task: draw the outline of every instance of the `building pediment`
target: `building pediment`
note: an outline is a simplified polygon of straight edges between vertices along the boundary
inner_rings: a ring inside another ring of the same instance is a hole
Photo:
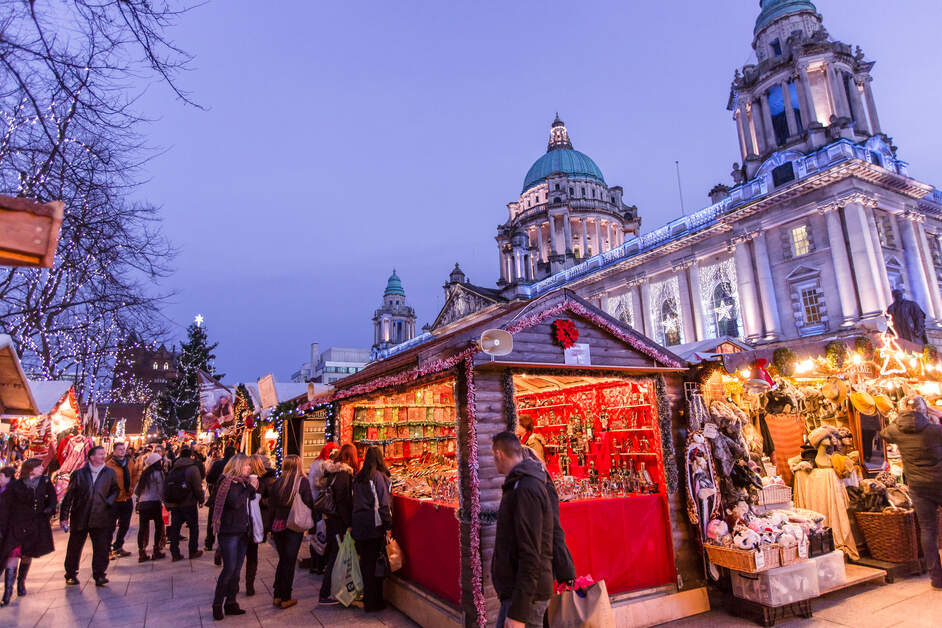
[[[449,324],[495,304],[500,303],[503,299],[480,293],[468,284],[457,284],[452,287],[445,304],[432,324],[430,329],[434,330]]]

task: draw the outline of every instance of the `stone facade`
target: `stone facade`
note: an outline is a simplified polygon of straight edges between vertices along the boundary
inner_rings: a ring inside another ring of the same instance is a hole
[[[374,342],[371,350],[374,355],[379,352],[408,341],[415,337],[415,330],[416,316],[413,308],[407,305],[404,290],[399,277],[394,269],[392,274],[389,278],[384,293],[382,306],[375,311],[373,319],[374,333]]]

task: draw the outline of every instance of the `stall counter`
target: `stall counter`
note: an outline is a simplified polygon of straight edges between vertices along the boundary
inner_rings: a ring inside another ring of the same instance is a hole
[[[560,503],[560,521],[566,535],[566,543],[572,555],[578,575],[590,575],[596,580],[605,580],[608,592],[612,594],[675,583],[675,570],[667,503],[664,494],[651,494],[576,501]]]
[[[460,578],[460,545],[459,526],[454,505],[416,499],[393,494],[393,534],[404,554],[403,566],[396,576],[415,584],[456,605],[461,605]]]

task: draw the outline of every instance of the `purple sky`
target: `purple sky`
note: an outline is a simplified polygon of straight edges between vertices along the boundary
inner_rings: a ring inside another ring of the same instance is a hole
[[[372,317],[392,267],[396,267],[421,325],[433,319],[444,302],[441,286],[457,260],[473,282],[492,287],[497,278],[495,231],[507,217],[506,203],[517,199],[526,170],[545,150],[549,126],[557,110],[567,124],[574,146],[596,160],[608,184],[623,186],[625,203],[638,204],[645,232],[680,214],[674,160],[681,161],[684,198],[688,213],[709,203],[705,193],[717,182],[728,182],[732,162],[740,160],[734,125],[725,107],[733,71],[751,58],[752,27],[759,8],[756,0],[714,0],[710,2],[261,2],[227,0],[208,3],[185,16],[171,37],[197,58],[181,82],[208,111],[182,106],[161,86],[152,87],[140,104],[146,113],[160,118],[147,129],[151,143],[166,150],[149,165],[142,197],[162,206],[166,231],[181,251],[169,285],[179,292],[165,313],[183,328],[198,311],[206,317],[210,337],[219,343],[217,369],[246,382],[272,371],[284,380],[306,359],[309,345],[368,347],[372,340]],[[931,183],[942,183],[938,112],[942,59],[937,44],[942,7],[930,0],[899,3],[817,0],[831,36],[860,47],[875,61],[874,89],[883,129],[894,139],[913,176]]]

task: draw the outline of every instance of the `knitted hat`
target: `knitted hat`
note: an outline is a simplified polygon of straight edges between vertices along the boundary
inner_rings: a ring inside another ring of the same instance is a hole
[[[145,468],[149,467],[162,459],[159,453],[150,453],[145,457],[144,462],[144,466]]]

